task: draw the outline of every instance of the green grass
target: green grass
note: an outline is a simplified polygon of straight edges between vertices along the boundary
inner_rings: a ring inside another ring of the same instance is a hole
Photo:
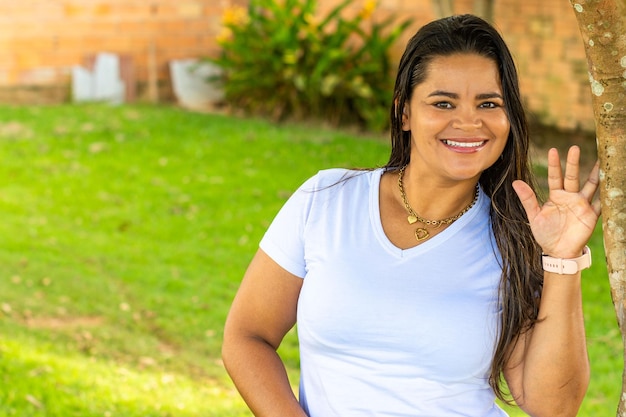
[[[223,322],[238,283],[266,227],[289,194],[303,181],[320,169],[338,166],[372,166],[384,163],[389,150],[385,140],[312,126],[277,126],[264,121],[191,113],[167,107],[115,107],[92,105],[36,108],[0,108],[0,264],[0,382],[0,417],[9,416],[125,416],[250,416],[224,372],[219,359]],[[622,347],[609,292],[600,233],[593,238],[594,266],[584,274],[585,308],[593,373],[591,386],[580,415],[613,415],[621,391]],[[298,360],[295,336],[291,333],[281,351],[296,382]]]

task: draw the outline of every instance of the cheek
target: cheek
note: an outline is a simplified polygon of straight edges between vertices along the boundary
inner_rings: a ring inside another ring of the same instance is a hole
[[[414,128],[419,128],[420,130],[427,131],[431,132],[443,129],[450,123],[450,118],[443,115],[439,112],[424,110],[418,114],[414,114],[411,118],[409,124]]]
[[[509,136],[508,135],[510,131],[510,123],[508,119],[506,118],[505,117],[503,121],[502,119],[501,125],[502,131],[505,136]]]
[[[510,123],[508,119],[505,115],[500,115],[502,116],[492,118],[490,122],[490,126],[492,131],[497,137],[499,139],[506,141],[510,131]]]
[[[502,111],[502,113],[497,117],[496,122],[501,128],[502,130],[507,132],[507,135],[510,128],[510,123],[509,119],[504,111]]]
[[[502,154],[505,148],[508,141],[510,130],[510,125],[507,120],[506,122],[501,125],[501,129],[498,135],[498,139],[499,146],[498,155]]]

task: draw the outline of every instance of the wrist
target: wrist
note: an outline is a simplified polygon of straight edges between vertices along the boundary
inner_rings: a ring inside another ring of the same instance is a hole
[[[564,258],[551,256],[547,254],[542,254],[542,262],[544,271],[560,274],[574,274],[582,270],[590,267],[591,263],[591,252],[588,246],[585,246],[582,251],[582,255],[578,256]]]

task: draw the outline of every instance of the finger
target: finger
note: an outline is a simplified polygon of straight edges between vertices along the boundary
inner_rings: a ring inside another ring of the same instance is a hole
[[[522,205],[526,212],[529,221],[532,222],[532,221],[540,211],[539,203],[535,194],[530,186],[524,182],[520,180],[515,180],[512,184],[514,190],[519,198]]]
[[[601,214],[601,203],[600,199],[596,199],[592,202],[592,206],[593,210],[597,216],[600,216]]]
[[[558,152],[556,148],[551,148],[548,152],[548,188],[551,190],[559,190],[563,189],[563,182],[561,166]]]
[[[570,192],[578,192],[580,188],[579,172],[580,148],[577,146],[572,146],[569,150],[567,156],[565,167],[565,172],[563,184],[563,190]]]
[[[599,183],[599,161],[596,161],[595,165],[590,173],[588,178],[581,190],[581,194],[590,202],[591,202],[597,190]]]

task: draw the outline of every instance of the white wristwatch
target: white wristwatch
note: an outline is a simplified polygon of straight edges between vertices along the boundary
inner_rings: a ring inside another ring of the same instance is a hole
[[[579,257],[570,259],[555,258],[544,254],[542,255],[543,267],[544,271],[560,274],[574,274],[591,266],[591,252],[589,247],[585,246],[583,250],[583,255]]]

